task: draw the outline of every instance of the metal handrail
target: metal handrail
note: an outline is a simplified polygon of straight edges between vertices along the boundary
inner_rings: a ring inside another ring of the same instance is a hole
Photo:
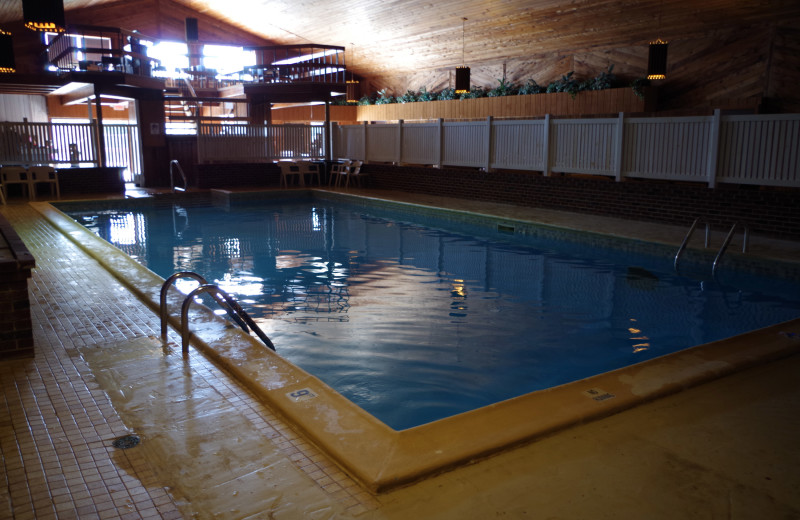
[[[715,275],[718,264],[730,243],[738,222],[732,226],[727,235],[712,264],[712,276]],[[685,249],[700,219],[698,216],[694,221],[690,227],[674,258],[674,268],[677,273],[678,267],[678,261]],[[744,230],[742,249],[742,253],[747,253],[749,238],[749,228],[745,225]],[[706,227],[704,248],[708,248],[710,243],[710,224],[706,220],[705,227]]]
[[[214,295],[216,301],[218,302],[230,312],[235,313],[241,319],[240,324],[245,332],[249,333],[248,325],[265,344],[269,348],[275,352],[275,348],[272,342],[233,298],[233,297],[215,285],[206,284],[200,286],[191,292],[184,300],[181,311],[181,325],[182,351],[184,355],[188,354],[189,338],[190,333],[188,329],[188,313],[189,307],[196,296],[206,292]]]
[[[178,160],[171,160],[170,163],[170,170],[169,168],[170,176],[171,188],[173,191],[181,191],[186,192],[188,183],[185,174],[182,169],[180,165]],[[173,171],[173,166],[177,167],[183,181],[183,187],[176,187],[174,182]]]
[[[207,285],[208,283],[205,278],[195,272],[189,271],[180,271],[168,277],[162,285],[160,293],[160,307],[161,337],[163,342],[166,343],[167,339],[168,326],[167,321],[167,294],[168,290],[177,279],[182,278],[191,278],[203,285]],[[240,316],[222,302],[218,296],[213,296],[225,309],[234,321],[236,321],[247,332],[247,326]]]
[[[733,224],[714,260],[712,268],[712,275],[714,275],[718,266],[718,264],[730,243],[739,222]],[[743,254],[747,252],[749,237],[749,228],[745,225],[744,230],[742,249]]]
[[[696,227],[700,220],[699,217],[694,220],[687,233],[676,254],[674,258],[674,268],[677,272],[678,266],[678,261],[685,249]],[[705,224],[705,240],[704,247],[709,247],[710,231],[710,225],[707,221]]]

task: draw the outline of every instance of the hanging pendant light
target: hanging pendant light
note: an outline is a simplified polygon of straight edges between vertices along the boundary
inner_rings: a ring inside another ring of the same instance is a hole
[[[12,73],[16,72],[15,65],[15,61],[13,49],[13,44],[11,34],[0,29],[0,73]]]
[[[359,82],[351,72],[351,79],[346,81],[346,101],[349,103],[357,103],[359,100]],[[353,54],[352,59],[353,65],[355,62],[355,44],[351,43],[353,46]]]
[[[462,18],[462,66],[456,68],[455,87],[455,94],[467,94],[470,90],[470,68],[465,65],[465,34],[464,25],[468,18]]]
[[[351,79],[346,82],[346,101],[349,103],[357,103],[359,99],[359,80]]]
[[[65,20],[63,2],[62,0],[23,0],[23,16],[26,27],[33,30],[43,32],[65,32]]]
[[[668,42],[657,39],[657,40],[649,43],[649,53],[647,73],[647,79],[652,80],[666,79],[667,63],[667,58]]]

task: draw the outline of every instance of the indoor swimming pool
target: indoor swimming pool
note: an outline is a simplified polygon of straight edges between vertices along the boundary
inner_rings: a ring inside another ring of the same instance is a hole
[[[521,229],[513,223],[479,222],[461,217],[316,196],[246,201],[227,207],[204,200],[58,203],[57,207],[164,279],[178,271],[195,271],[233,295],[274,342],[279,355],[317,377],[394,430],[404,430],[541,390],[576,381],[703,344],[800,317],[800,282],[732,270],[723,262],[715,278],[706,259],[685,258],[676,273],[671,256],[658,248],[636,247],[563,231]],[[187,293],[194,284],[184,280],[179,287]]]

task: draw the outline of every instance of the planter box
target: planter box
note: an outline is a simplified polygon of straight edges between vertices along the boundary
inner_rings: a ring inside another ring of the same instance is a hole
[[[423,119],[483,119],[487,117],[520,118],[542,117],[548,114],[552,116],[569,116],[646,112],[655,110],[655,90],[651,88],[645,89],[645,99],[640,99],[630,87],[603,90],[579,92],[574,98],[569,93],[550,93],[442,101],[418,102],[402,104],[374,105],[358,106],[358,121],[408,120]]]

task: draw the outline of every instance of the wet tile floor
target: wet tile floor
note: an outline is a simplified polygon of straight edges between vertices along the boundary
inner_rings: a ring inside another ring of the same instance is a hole
[[[106,391],[102,389],[80,351],[93,346],[159,335],[159,317],[148,309],[95,262],[54,229],[25,204],[9,204],[2,212],[15,228],[37,261],[29,284],[36,356],[32,359],[0,362],[2,397],[0,417],[0,450],[4,463],[0,495],[0,518],[31,519],[183,518],[180,503],[176,503],[141,449],[120,450],[111,445],[116,438],[133,433],[116,412]],[[214,396],[225,401],[222,406],[240,411],[258,432],[337,504],[340,510],[354,515],[376,506],[372,497],[238,385],[199,355],[192,359],[192,376],[217,389]]]
[[[378,497],[371,496],[245,390],[200,355],[192,356],[191,365],[176,370],[196,387],[214,389],[202,396],[212,396],[218,408],[237,412],[222,419],[236,425],[229,435],[245,436],[244,428],[263,439],[258,448],[239,457],[266,457],[261,470],[236,477],[234,463],[209,469],[230,481],[206,486],[182,472],[189,484],[176,480],[175,463],[168,452],[147,451],[164,425],[145,425],[116,403],[135,398],[136,382],[126,378],[116,394],[106,381],[122,377],[111,368],[122,358],[95,359],[95,353],[135,347],[143,367],[171,357],[147,347],[159,332],[158,317],[88,257],[47,224],[27,204],[16,203],[1,209],[38,260],[30,283],[36,352],[35,359],[0,362],[0,453],[3,463],[0,485],[0,518],[29,519],[38,518],[485,518],[498,515],[513,518],[715,518],[800,518],[797,436],[800,432],[800,391],[793,382],[800,367],[800,356],[734,375],[540,441],[475,464]],[[226,509],[208,495],[218,487],[236,502],[253,502],[252,508]],[[200,447],[180,463],[202,472],[207,469],[190,459],[212,459],[219,453]],[[141,445],[122,451],[111,444],[120,436],[144,433]],[[232,492],[225,485],[254,479],[258,497]],[[511,215],[532,214],[534,219],[562,219],[555,213],[497,207]],[[272,480],[258,480],[265,470],[271,470]],[[474,204],[456,203],[467,210]]]

